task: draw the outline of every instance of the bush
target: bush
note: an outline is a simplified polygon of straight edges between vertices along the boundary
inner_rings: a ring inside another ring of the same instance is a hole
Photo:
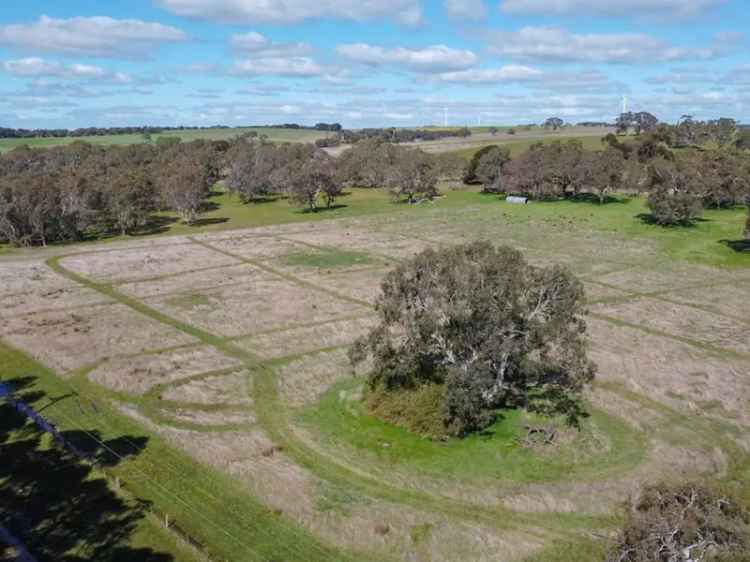
[[[419,435],[435,438],[443,436],[445,432],[443,423],[442,406],[445,400],[445,389],[443,385],[433,384],[426,384],[413,389],[404,389],[398,392],[394,391],[389,391],[381,387],[370,390],[365,397],[367,409],[375,416],[390,423],[403,427]]]
[[[707,560],[716,561],[748,561],[750,549],[750,516],[735,499],[713,488],[700,484],[687,483],[678,485],[659,485],[646,488],[635,502],[629,502],[625,522],[622,530],[606,558],[606,562],[662,562]]]
[[[679,192],[669,192],[666,188],[661,188],[651,192],[648,198],[647,204],[651,212],[652,219],[658,224],[664,226],[688,225],[702,216],[703,208],[700,199],[689,193]]]
[[[465,170],[463,181],[467,184],[472,184],[479,183],[480,181],[476,174],[481,158],[488,153],[501,149],[501,147],[497,145],[488,145],[475,152]]]
[[[357,341],[349,355],[355,364],[370,356],[374,357],[374,367],[368,379],[371,391],[392,393],[415,392],[421,397],[425,385],[444,387],[439,411],[443,434],[461,436],[483,429],[492,423],[499,408],[527,406],[535,395],[556,396],[559,404],[568,407],[576,401],[569,399],[593,378],[594,368],[586,357],[583,285],[563,267],[539,268],[528,264],[519,252],[508,247],[495,248],[487,242],[462,245],[437,251],[427,250],[401,265],[385,277],[377,304],[380,323],[369,335]],[[416,408],[408,424],[414,427],[433,427],[436,410],[419,414]]]
[[[658,224],[663,226],[688,225],[701,216],[703,211],[700,182],[699,178],[683,164],[661,160],[651,165],[649,170],[650,178],[650,192],[647,203],[650,210],[652,219]]]

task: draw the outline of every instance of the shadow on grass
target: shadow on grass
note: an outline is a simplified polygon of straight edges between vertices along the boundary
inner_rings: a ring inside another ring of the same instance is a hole
[[[616,204],[629,204],[632,200],[629,196],[621,197],[610,195],[605,195],[603,202],[600,199],[598,195],[590,193],[581,193],[574,196],[566,198],[565,200],[575,203],[584,203],[597,205]]]
[[[750,253],[750,239],[740,240],[728,240],[724,239],[719,241],[721,243],[738,253]]]
[[[19,413],[6,401],[0,400],[0,523],[23,544],[38,561],[79,562],[87,561],[116,562],[172,562],[173,556],[145,548],[130,547],[130,539],[149,508],[146,502],[124,499],[113,492],[105,479],[92,472],[92,468],[61,448],[49,446],[49,438],[25,416]],[[146,445],[146,438],[124,436],[111,440],[104,440],[96,430],[62,431],[65,438],[90,454],[104,465],[110,467],[122,462],[124,456],[139,454]],[[65,400],[78,400],[74,394],[51,398],[33,389],[34,378],[26,377],[7,381],[14,390],[14,394],[38,411],[47,405]]]
[[[341,204],[334,204],[329,207],[324,206],[322,207],[317,207],[314,210],[309,208],[301,209],[294,211],[299,214],[313,214],[313,215],[337,210],[340,209],[347,208],[349,205]]]
[[[219,217],[215,218],[201,218],[194,221],[187,226],[200,228],[201,227],[220,224],[223,224],[229,221],[229,218],[225,217]]]
[[[273,203],[278,201],[283,198],[279,196],[258,196],[260,197],[255,197],[247,199],[242,199],[243,204],[252,205],[260,205],[262,204]]]
[[[676,224],[666,225],[658,223],[654,216],[649,213],[642,213],[635,216],[635,218],[639,219],[642,223],[653,226],[659,226],[666,229],[686,229],[695,228],[699,223],[710,222],[710,220],[702,217],[692,219],[688,221],[681,222]]]
[[[557,386],[549,386],[531,394],[528,396],[524,405],[531,412],[551,417],[558,416],[564,416],[567,425],[580,430],[582,420],[589,418],[590,414],[586,411],[582,402],[579,397]]]
[[[179,219],[175,217],[161,216],[155,216],[150,217],[147,223],[141,227],[135,229],[129,233],[132,236],[148,236],[168,232],[170,227],[177,222]],[[108,236],[103,236],[99,238],[105,238]]]
[[[203,213],[215,211],[219,209],[220,205],[214,201],[206,200],[200,205],[200,212]]]

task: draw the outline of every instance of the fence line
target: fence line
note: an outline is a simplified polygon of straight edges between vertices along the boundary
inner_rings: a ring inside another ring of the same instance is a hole
[[[53,423],[47,420],[24,401],[14,397],[11,385],[0,382],[0,399],[5,398],[16,411],[30,419],[43,431],[51,435],[58,446],[69,451],[80,460],[88,464],[103,475],[110,483],[117,493],[128,496],[133,499],[139,499],[135,494],[129,491],[126,483],[109,469],[103,466],[91,455],[84,452],[64,437]],[[168,512],[162,512],[153,506],[152,502],[147,502],[149,513],[160,521],[166,529],[174,535],[180,541],[193,549],[205,559],[210,561],[211,558],[202,542],[196,539],[179,526],[176,520],[170,519]],[[37,562],[28,552],[23,545],[0,524],[0,538],[20,551],[19,562]]]

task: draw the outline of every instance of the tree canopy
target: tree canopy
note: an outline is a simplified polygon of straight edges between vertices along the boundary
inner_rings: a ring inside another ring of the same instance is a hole
[[[569,399],[594,377],[594,366],[587,358],[584,336],[586,330],[583,286],[567,269],[557,266],[542,268],[527,264],[521,253],[509,247],[496,248],[487,242],[477,242],[440,250],[428,249],[401,265],[386,276],[376,308],[381,322],[370,334],[357,342],[350,353],[355,364],[372,355],[375,365],[368,378],[371,391],[385,393],[440,388],[441,397],[437,406],[442,426],[432,433],[460,436],[483,429],[494,421],[498,408],[527,405],[534,397],[567,398],[555,404],[571,404]]]

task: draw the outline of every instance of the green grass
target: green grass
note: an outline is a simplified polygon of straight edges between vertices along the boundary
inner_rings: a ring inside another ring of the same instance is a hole
[[[530,449],[522,446],[518,440],[525,435],[523,424],[547,424],[549,419],[517,410],[503,410],[501,418],[484,433],[445,442],[427,439],[368,415],[361,401],[354,398],[362,382],[350,379],[334,386],[324,394],[319,403],[304,410],[298,417],[302,424],[314,430],[326,444],[342,445],[353,452],[351,456],[388,466],[406,468],[419,474],[458,480],[495,480],[515,482],[537,482],[561,480],[574,476],[603,476],[633,468],[643,459],[645,452],[641,436],[627,424],[600,411],[592,410],[590,419],[584,422],[581,432],[572,436],[570,441],[548,448]]]
[[[198,294],[191,294],[187,295],[183,295],[171,298],[166,301],[169,305],[186,310],[190,310],[197,307],[210,305],[211,301],[206,295]]]
[[[186,142],[196,140],[228,140],[241,134],[249,132],[256,132],[260,135],[266,135],[271,142],[313,142],[318,139],[327,137],[329,133],[320,131],[308,130],[301,130],[267,127],[248,127],[246,128],[218,129],[188,129],[181,131],[168,131],[163,133],[151,135],[151,142],[156,142],[158,138],[173,138],[177,137]],[[13,139],[0,139],[0,153],[8,151],[18,146],[26,145],[33,148],[43,148],[70,144],[76,141],[82,141],[102,146],[141,144],[147,142],[143,135],[137,134],[88,136],[80,137]]]
[[[38,561],[68,559],[79,559],[103,543],[108,545],[107,550],[118,550],[117,560],[124,562],[140,562],[147,558],[146,552],[155,552],[182,562],[197,562],[202,559],[195,550],[189,548],[172,533],[165,530],[160,520],[150,511],[140,512],[137,500],[125,491],[116,489],[103,472],[77,460],[65,450],[56,446],[50,435],[44,433],[30,420],[24,416],[10,413],[10,407],[0,400],[3,415],[0,419],[0,454],[4,459],[0,487],[8,492],[0,500],[0,523],[6,518],[13,523],[13,513],[24,516],[32,526],[25,531],[12,530]],[[3,380],[23,379],[34,372],[35,365],[21,356],[0,347],[0,356],[6,376]],[[40,395],[37,384],[31,390],[21,389],[21,397],[37,409],[53,397]],[[120,537],[108,529],[116,521],[128,522]],[[35,487],[29,497],[26,485],[32,481]],[[50,540],[48,528],[53,528],[57,539]],[[69,433],[65,436],[71,440],[77,437]]]
[[[692,226],[667,228],[648,223],[644,218],[649,212],[642,197],[620,197],[604,205],[581,201],[532,202],[528,205],[513,205],[505,203],[498,196],[483,194],[473,190],[445,191],[444,196],[428,204],[414,205],[393,202],[383,189],[355,189],[348,190],[336,208],[311,213],[290,204],[284,198],[262,203],[244,203],[234,194],[217,191],[209,200],[211,209],[203,214],[196,225],[188,225],[178,222],[174,214],[167,213],[157,216],[160,225],[139,236],[164,235],[192,235],[207,232],[291,223],[316,222],[332,219],[383,214],[405,213],[404,222],[418,217],[429,217],[431,213],[476,211],[480,220],[511,222],[519,234],[526,228],[533,233],[536,223],[547,227],[599,232],[623,238],[648,241],[655,244],[670,259],[723,267],[750,267],[750,249],[732,249],[740,246],[747,211],[743,207],[721,210],[706,210],[702,219]],[[105,240],[133,239],[133,236],[114,236]],[[0,254],[13,252],[9,247],[0,245]]]
[[[429,204],[417,205],[393,203],[385,191],[378,189],[350,189],[337,208],[311,213],[291,205],[283,199],[260,203],[244,203],[231,193],[217,192],[210,198],[211,209],[203,214],[196,225],[191,226],[178,222],[175,215],[167,213],[158,217],[161,221],[159,227],[139,236],[162,235],[190,235],[214,231],[292,223],[317,222],[331,219],[383,214],[405,213],[404,221],[441,212],[477,211],[480,220],[511,222],[520,234],[525,228],[532,232],[536,224],[548,227],[598,232],[628,239],[642,240],[657,244],[660,250],[670,259],[723,267],[750,267],[750,249],[740,251],[732,248],[731,242],[739,246],[747,214],[744,208],[705,211],[703,219],[688,227],[660,227],[642,219],[649,213],[643,198],[620,197],[604,205],[580,201],[533,202],[528,205],[510,205],[493,195],[482,194],[474,190],[445,191],[444,196]],[[13,250],[0,244],[0,255]],[[118,240],[135,238],[116,236],[105,240]]]
[[[494,141],[487,142],[459,150],[447,152],[446,154],[454,154],[466,159],[470,160],[476,152],[485,146],[494,144],[506,147],[510,150],[511,157],[516,157],[529,149],[530,146],[540,141],[546,144],[557,141],[566,142],[572,140],[577,140],[581,142],[585,150],[601,150],[604,148],[601,137],[597,136],[558,136],[550,135],[544,137],[515,140],[498,139]]]
[[[79,377],[63,381],[50,370],[22,353],[0,342],[0,362],[3,380],[29,376],[35,379],[31,389],[59,399],[44,409],[44,414],[63,431],[70,430],[99,431],[101,440],[118,440],[125,445],[142,441],[146,443],[142,451],[119,464],[112,471],[123,479],[128,490],[140,499],[152,502],[159,510],[167,512],[179,526],[209,547],[209,553],[215,560],[254,561],[274,559],[305,562],[312,561],[349,560],[350,558],[319,544],[305,532],[255,501],[239,482],[230,477],[198,463],[157,436],[146,432],[141,426],[112,407],[104,390]],[[165,546],[166,542],[153,535],[158,529],[144,527],[134,538],[138,543]],[[78,396],[96,401],[98,413],[80,409]]]
[[[313,250],[289,254],[280,259],[284,264],[295,266],[302,266],[314,268],[331,269],[361,265],[366,265],[372,263],[371,257],[366,252],[325,249],[326,250]]]
[[[525,558],[523,562],[600,562],[604,559],[608,542],[602,539],[596,540],[589,538],[581,538],[580,540],[574,541],[556,541],[530,557]]]

